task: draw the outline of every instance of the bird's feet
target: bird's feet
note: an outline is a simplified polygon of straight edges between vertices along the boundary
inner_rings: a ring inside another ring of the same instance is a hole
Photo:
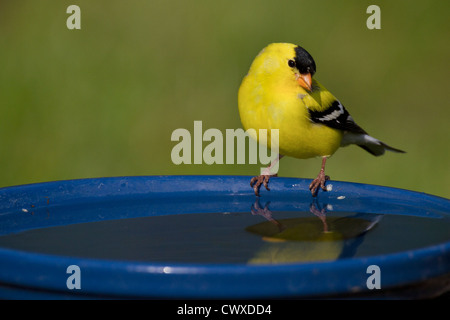
[[[325,184],[327,180],[330,180],[330,177],[326,175],[325,175],[324,171],[321,170],[319,174],[316,179],[313,180],[309,186],[309,188],[312,194],[312,196],[316,196],[318,194],[317,193],[319,186],[322,190],[327,191]]]
[[[263,174],[252,178],[250,182],[250,186],[252,187],[255,193],[255,195],[259,197],[260,196],[259,192],[261,185],[265,185],[263,186],[267,189],[266,190],[270,191],[268,185],[270,177],[278,176],[276,175],[278,174],[272,175]]]

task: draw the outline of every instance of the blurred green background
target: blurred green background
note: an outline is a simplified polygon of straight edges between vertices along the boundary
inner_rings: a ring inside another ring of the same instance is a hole
[[[374,136],[395,147],[407,150],[407,154],[389,154],[376,158],[354,146],[339,150],[326,165],[331,179],[399,187],[450,198],[449,118],[450,84],[449,1],[346,1],[344,5],[336,1],[137,1],[47,1],[0,1],[0,187],[53,180],[111,176],[138,175],[195,174],[257,175],[261,165],[176,165],[171,162],[171,150],[177,143],[171,141],[171,132],[179,127],[193,131],[193,120],[203,120],[203,130],[210,128],[241,128],[237,105],[237,90],[253,59],[260,50],[271,42],[290,42],[302,45],[313,55],[317,64],[316,78],[337,96],[361,126]],[[280,165],[279,176],[314,178],[320,169],[320,159],[299,160],[284,158]],[[366,28],[367,8],[372,3],[381,7],[381,31]],[[68,30],[66,9],[71,3],[81,7],[81,30]]]

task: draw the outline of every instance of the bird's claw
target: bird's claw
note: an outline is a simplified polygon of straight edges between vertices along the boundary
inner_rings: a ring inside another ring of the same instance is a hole
[[[270,189],[268,186],[269,181],[270,177],[276,176],[278,175],[258,175],[260,176],[253,177],[250,182],[250,185],[253,189],[255,193],[255,195],[259,197],[260,196],[259,192],[261,185],[265,185],[263,186],[267,189],[266,190],[270,191]]]
[[[317,177],[317,178],[313,180],[309,186],[309,188],[312,194],[312,196],[316,196],[319,186],[323,191],[327,191],[325,184],[327,180],[330,180],[330,177],[324,174],[325,173],[321,171]]]

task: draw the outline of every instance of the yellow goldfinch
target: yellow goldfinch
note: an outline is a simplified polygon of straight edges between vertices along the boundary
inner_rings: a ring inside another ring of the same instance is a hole
[[[372,137],[356,123],[344,107],[329,91],[313,78],[316,71],[316,64],[311,55],[304,49],[297,45],[286,43],[274,43],[269,45],[260,52],[253,62],[248,73],[243,80],[238,93],[238,102],[241,121],[245,130],[253,128],[257,133],[259,129],[279,129],[279,156],[274,162],[280,160],[284,155],[302,159],[322,156],[322,166],[317,178],[313,180],[309,187],[314,197],[319,187],[325,191],[325,182],[330,178],[324,174],[326,159],[332,155],[339,147],[355,144],[376,156],[382,155],[386,150],[403,153],[404,151],[393,148]],[[262,183],[269,191],[268,184],[271,172],[268,170],[261,175],[253,178],[250,183],[256,193],[259,197],[259,189]],[[270,141],[266,144],[270,147]]]

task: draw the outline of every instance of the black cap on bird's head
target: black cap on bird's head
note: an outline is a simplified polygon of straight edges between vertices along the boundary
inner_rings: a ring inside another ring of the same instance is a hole
[[[299,70],[301,74],[303,74],[310,73],[312,77],[314,75],[316,71],[316,67],[315,62],[313,58],[305,49],[300,46],[298,46],[294,49],[296,54],[295,59],[297,69]]]
[[[310,91],[312,90],[312,77],[316,71],[316,65],[314,60],[310,54],[306,50],[300,46],[294,47],[295,53],[294,63],[290,64],[296,68],[300,73],[300,74],[297,80],[302,87]]]

